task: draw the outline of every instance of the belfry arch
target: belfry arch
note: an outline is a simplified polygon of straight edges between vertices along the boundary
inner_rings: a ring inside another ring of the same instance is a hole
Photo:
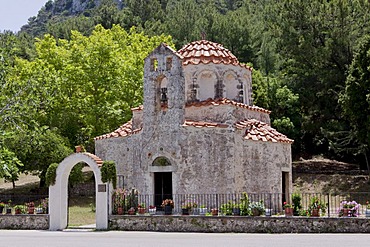
[[[94,174],[95,179],[96,203],[96,230],[103,230],[108,228],[108,207],[109,183],[102,183],[100,169],[103,162],[99,157],[90,153],[75,153],[64,159],[58,166],[56,173],[56,179],[55,184],[49,187],[49,230],[64,230],[67,226],[68,212],[67,214],[68,206],[68,181],[71,170],[77,164],[83,162],[87,164],[90,167]]]

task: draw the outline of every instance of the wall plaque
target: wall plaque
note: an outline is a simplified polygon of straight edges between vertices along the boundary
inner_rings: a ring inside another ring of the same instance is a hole
[[[106,192],[106,184],[98,184],[98,192]]]

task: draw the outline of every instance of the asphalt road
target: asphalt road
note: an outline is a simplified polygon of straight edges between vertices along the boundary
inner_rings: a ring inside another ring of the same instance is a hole
[[[77,231],[62,231],[58,232],[40,231],[0,230],[0,240],[1,246],[22,247],[26,246],[31,247],[57,247],[61,246],[78,247],[127,246],[173,247],[192,246],[212,247],[225,246],[235,247],[240,246],[265,246],[288,247],[292,246],[297,247],[301,246],[306,247],[333,246],[337,247],[341,246],[366,247],[370,247],[370,234],[224,234],[202,233],[168,233],[146,232],[125,232],[109,231],[105,232]]]

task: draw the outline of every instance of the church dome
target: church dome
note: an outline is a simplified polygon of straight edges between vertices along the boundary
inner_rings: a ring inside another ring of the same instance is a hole
[[[213,42],[205,40],[198,40],[200,41],[195,41],[185,45],[181,49],[176,52],[183,57],[183,65],[191,64],[196,65],[201,63],[206,64],[210,63],[219,64],[223,64],[240,65],[238,60],[229,50],[225,48],[220,44]]]

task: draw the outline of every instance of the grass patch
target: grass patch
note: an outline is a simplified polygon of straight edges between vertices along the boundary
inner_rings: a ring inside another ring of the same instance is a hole
[[[90,205],[95,205],[95,197],[79,197],[77,198],[71,198],[69,199],[68,220],[68,226],[78,226],[94,224],[96,223],[95,216],[95,211],[92,210],[92,206]]]

